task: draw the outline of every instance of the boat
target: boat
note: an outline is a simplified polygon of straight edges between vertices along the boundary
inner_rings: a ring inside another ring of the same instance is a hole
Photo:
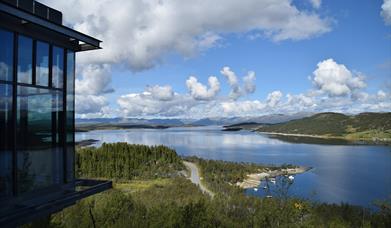
[[[294,179],[294,175],[293,177],[292,175],[287,178],[291,181],[295,180]]]
[[[254,188],[254,191],[258,191],[258,188]]]

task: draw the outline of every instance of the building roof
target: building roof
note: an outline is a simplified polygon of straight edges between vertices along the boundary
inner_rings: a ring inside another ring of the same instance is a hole
[[[25,0],[21,1],[15,0],[0,0],[0,13],[8,15],[20,19],[20,22],[25,24],[30,23],[45,29],[63,36],[67,37],[69,42],[77,46],[76,51],[84,51],[96,49],[100,49],[100,45],[101,41],[88,35],[82,33],[65,26],[62,23],[62,13],[43,4],[33,0]]]

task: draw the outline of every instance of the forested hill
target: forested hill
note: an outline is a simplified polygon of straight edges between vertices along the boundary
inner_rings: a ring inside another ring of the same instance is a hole
[[[332,113],[321,113],[308,117],[283,123],[259,127],[256,131],[265,132],[269,132],[293,134],[318,135],[319,136],[341,137],[348,139],[371,139],[387,140],[391,139],[391,112],[385,113],[362,113],[354,116],[350,116],[338,113]]]
[[[136,178],[153,178],[175,176],[179,171],[184,169],[181,158],[177,154],[175,151],[165,146],[157,146],[135,145],[124,143],[120,143],[108,144],[104,143],[101,147],[97,148],[93,147],[82,148],[77,151],[76,156],[76,172],[79,177],[84,177],[107,178],[120,180],[123,179],[130,180]]]

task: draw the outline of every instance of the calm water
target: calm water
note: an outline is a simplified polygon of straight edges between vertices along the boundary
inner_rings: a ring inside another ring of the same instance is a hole
[[[292,195],[322,202],[337,203],[343,202],[372,208],[373,201],[380,199],[391,199],[391,147],[381,146],[347,145],[335,145],[292,143],[271,138],[255,133],[246,131],[234,132],[223,132],[220,127],[196,127],[194,128],[177,128],[153,130],[144,129],[124,130],[110,130],[76,133],[76,140],[97,139],[97,146],[104,142],[125,142],[138,144],[155,145],[162,144],[174,148],[181,155],[193,155],[204,158],[231,161],[239,161],[269,164],[282,164],[286,163],[314,167],[311,171],[304,174],[296,175],[294,183],[288,192]],[[248,194],[263,195],[263,191],[247,190]]]

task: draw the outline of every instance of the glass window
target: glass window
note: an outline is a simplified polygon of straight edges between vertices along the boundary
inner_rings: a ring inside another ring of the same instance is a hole
[[[31,88],[30,87],[18,86],[17,91],[17,149],[17,156],[18,192],[23,193],[57,184],[62,183],[63,169],[61,142],[59,133],[59,129],[62,129],[62,123],[61,119],[62,111],[62,92],[45,89]]]
[[[49,46],[47,43],[41,42],[38,41],[36,45],[36,84],[39,85],[44,86],[48,86],[49,82],[49,76],[48,78],[49,72]]]
[[[20,83],[24,83],[31,84],[32,82],[32,71],[33,47],[33,43],[32,39],[24,36],[19,36],[18,41],[18,59],[17,76],[18,80],[16,80]]]
[[[0,29],[0,80],[11,81],[12,81],[13,77],[13,33],[6,31]]]
[[[63,88],[63,82],[64,58],[64,49],[57,47],[54,46],[53,49],[52,77],[52,83],[53,87],[58,88]]]
[[[75,53],[68,50],[67,55],[67,89],[66,118],[67,152],[67,165],[66,169],[67,171],[66,176],[68,182],[74,180],[74,94],[75,72]]]
[[[12,139],[13,141],[12,132],[13,127],[12,124],[12,86],[7,84],[0,84],[0,198],[5,197],[11,195],[12,191]]]

